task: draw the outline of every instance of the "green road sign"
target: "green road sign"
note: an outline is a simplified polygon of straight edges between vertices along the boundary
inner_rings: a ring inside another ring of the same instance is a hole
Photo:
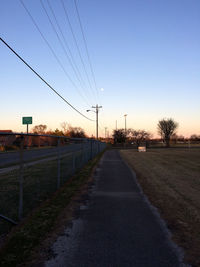
[[[32,124],[32,117],[23,117],[22,120],[22,124]]]

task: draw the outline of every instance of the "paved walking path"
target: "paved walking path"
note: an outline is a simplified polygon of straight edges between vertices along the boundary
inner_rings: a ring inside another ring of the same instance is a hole
[[[66,229],[65,235],[59,237],[53,247],[56,257],[46,262],[46,266],[102,267],[150,266],[155,267],[159,266],[164,267],[182,266],[180,263],[181,253],[169,239],[167,231],[159,218],[145,200],[136,182],[134,173],[128,168],[121,158],[118,151],[111,150],[106,152],[100,164],[96,177],[96,185],[91,195],[88,206],[81,208],[80,218],[74,221],[72,229]]]

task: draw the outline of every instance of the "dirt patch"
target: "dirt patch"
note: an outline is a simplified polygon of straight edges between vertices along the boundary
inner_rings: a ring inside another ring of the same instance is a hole
[[[88,200],[89,196],[88,192],[93,185],[93,183],[92,174],[89,178],[87,183],[80,188],[77,193],[72,199],[70,203],[61,213],[58,217],[56,221],[56,223],[52,232],[50,232],[46,238],[34,252],[32,259],[21,266],[33,267],[44,266],[44,262],[55,256],[53,250],[52,252],[51,247],[58,237],[58,236],[62,235],[64,231],[67,227],[71,228],[72,226],[72,222],[78,215],[80,211],[80,206],[85,205],[87,200]]]

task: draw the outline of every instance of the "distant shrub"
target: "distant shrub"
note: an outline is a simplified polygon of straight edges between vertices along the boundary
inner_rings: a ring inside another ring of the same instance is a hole
[[[6,145],[5,147],[4,145],[4,150],[2,151],[7,151],[18,150],[19,148],[15,145]]]
[[[3,151],[5,151],[5,147],[2,145],[0,145],[0,149],[1,153]]]

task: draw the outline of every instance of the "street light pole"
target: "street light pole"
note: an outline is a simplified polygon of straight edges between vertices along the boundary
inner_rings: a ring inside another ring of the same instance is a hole
[[[127,114],[124,115],[125,119],[125,136],[126,134],[126,130],[127,132],[126,127],[126,120]]]
[[[96,108],[96,138],[98,141],[98,111],[99,111],[97,107]],[[94,108],[94,107],[93,106],[93,108]]]
[[[106,133],[107,127],[105,127],[105,140],[106,138]]]
[[[94,111],[92,111],[96,113],[96,138],[98,141],[98,117],[99,109],[103,107],[102,106],[98,106],[98,104],[95,105],[97,106],[93,106],[91,107],[97,109]],[[91,111],[93,110],[87,110],[87,112]]]

